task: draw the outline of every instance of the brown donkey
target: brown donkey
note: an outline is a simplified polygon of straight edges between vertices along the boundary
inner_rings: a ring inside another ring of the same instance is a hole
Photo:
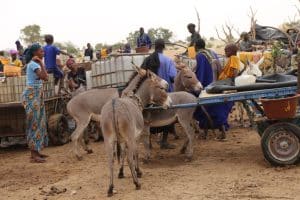
[[[193,154],[193,148],[192,146],[194,138],[195,132],[195,128],[198,128],[193,118],[193,114],[197,108],[193,107],[194,108],[181,108],[164,110],[160,110],[144,111],[145,129],[144,128],[145,134],[144,146],[145,148],[145,162],[149,161],[150,157],[150,142],[152,142],[148,139],[150,136],[150,127],[159,127],[169,125],[174,123],[179,122],[187,136],[187,139],[184,144],[181,150],[181,154],[186,152],[187,159],[190,160]],[[196,103],[198,98],[189,93],[193,93],[198,96],[202,89],[202,85],[197,78],[195,74],[191,69],[186,66],[182,64],[178,64],[177,67],[178,71],[177,75],[175,79],[175,91],[178,92],[168,93],[174,105],[181,104]],[[122,177],[123,172],[121,171],[119,173]]]
[[[118,97],[118,90],[114,88],[107,89],[94,89],[86,91],[77,95],[70,100],[67,105],[67,110],[70,115],[76,122],[76,128],[72,134],[71,139],[73,143],[73,151],[79,161],[82,159],[82,155],[79,152],[79,146],[80,144],[87,153],[92,153],[92,149],[84,142],[84,131],[88,126],[91,120],[96,121],[99,125],[100,121],[100,115],[102,108],[106,102],[114,98]]]
[[[112,196],[114,187],[113,182],[113,165],[115,148],[117,143],[120,145],[123,159],[125,155],[126,150],[127,159],[128,163],[136,189],[140,189],[141,186],[138,180],[138,175],[142,175],[141,174],[138,164],[138,160],[137,141],[141,135],[144,128],[144,121],[142,112],[145,106],[152,103],[167,107],[170,105],[171,101],[166,92],[168,86],[167,82],[161,79],[151,72],[136,68],[137,74],[124,91],[121,98],[116,98],[107,102],[103,107],[101,113],[101,127],[103,134],[105,146],[108,157],[108,162],[110,170],[110,183],[108,191],[108,196]]]

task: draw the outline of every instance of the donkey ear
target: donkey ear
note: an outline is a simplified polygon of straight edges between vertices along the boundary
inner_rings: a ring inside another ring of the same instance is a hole
[[[264,56],[262,56],[260,60],[256,63],[258,67],[259,66],[264,62]]]
[[[131,64],[132,62],[132,67],[135,71],[139,72],[140,70],[140,69],[132,60]]]
[[[151,79],[151,80],[155,80],[156,75],[152,72],[152,71],[148,70],[146,72],[147,77]]]

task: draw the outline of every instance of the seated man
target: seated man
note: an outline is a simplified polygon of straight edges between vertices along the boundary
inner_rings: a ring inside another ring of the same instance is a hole
[[[207,135],[207,129],[212,128],[216,128],[221,131],[221,135],[218,136],[217,139],[222,140],[226,140],[226,132],[229,128],[229,125],[227,119],[233,105],[233,102],[226,102],[228,103],[213,104],[204,106],[209,116],[204,112],[200,109],[197,109],[195,113],[195,117],[199,123],[200,128],[204,129]],[[204,87],[207,86],[213,82],[213,70],[211,64],[211,55],[205,49],[205,42],[200,40],[196,42],[196,48],[199,53],[197,54],[196,58],[197,62],[196,73],[197,77]],[[228,44],[225,48],[225,53],[228,60],[224,68],[219,75],[218,80],[223,80],[228,78],[232,78],[236,77],[239,71],[240,64],[239,59],[236,55],[238,48],[235,44]]]
[[[76,64],[74,59],[71,58],[67,60],[66,66],[71,70],[67,75],[69,89],[73,92],[80,88],[82,86],[86,86],[86,79],[85,72],[83,68],[79,68],[77,64]]]
[[[18,51],[14,50],[11,50],[10,53],[11,57],[10,62],[10,64],[17,67],[21,67],[23,66],[21,60],[18,59]]]

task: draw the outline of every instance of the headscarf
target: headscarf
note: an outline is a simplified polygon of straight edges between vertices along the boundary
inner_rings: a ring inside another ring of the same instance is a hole
[[[9,51],[10,55],[13,55],[18,54],[18,51],[13,49]]]
[[[34,43],[29,47],[28,48],[26,52],[25,59],[26,59],[26,63],[29,63],[33,57],[35,55],[33,55],[37,50],[41,48],[41,45],[38,43]]]

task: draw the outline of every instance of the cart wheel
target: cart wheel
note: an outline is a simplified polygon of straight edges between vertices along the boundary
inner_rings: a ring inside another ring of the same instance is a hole
[[[270,126],[265,130],[261,139],[261,144],[264,156],[272,165],[277,166],[291,165],[296,163],[299,159],[300,155],[300,145],[299,141],[300,135],[300,128],[294,124],[290,123],[284,123],[277,123]]]
[[[60,114],[53,114],[55,115],[51,115],[48,121],[48,129],[49,135],[51,142],[55,145],[62,145],[67,143],[70,139],[70,132],[68,126],[68,121],[66,117],[64,115]]]

